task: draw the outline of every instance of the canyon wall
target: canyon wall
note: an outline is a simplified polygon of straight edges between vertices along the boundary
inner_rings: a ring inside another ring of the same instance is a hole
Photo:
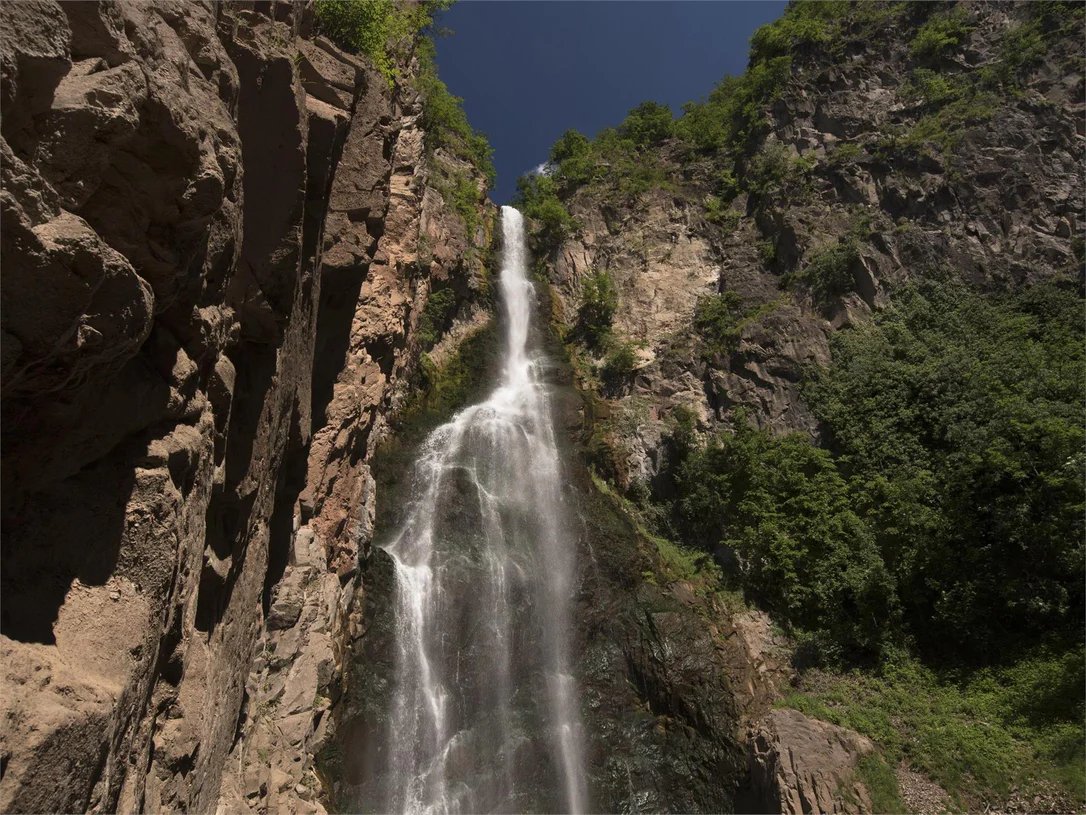
[[[307,4],[284,2],[34,2],[2,6],[3,193],[2,262],[3,514],[0,808],[9,811],[320,811],[319,787],[308,758],[327,736],[344,656],[359,614],[359,563],[371,539],[375,490],[366,459],[386,428],[384,417],[420,357],[416,330],[431,291],[451,288],[458,308],[478,293],[493,214],[481,175],[473,233],[428,182],[435,156],[426,147],[410,57],[394,82],[316,34]]]

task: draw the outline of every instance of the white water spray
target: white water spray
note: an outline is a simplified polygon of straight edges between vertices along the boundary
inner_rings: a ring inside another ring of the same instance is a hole
[[[385,810],[418,813],[505,811],[530,808],[582,812],[585,806],[581,723],[570,663],[568,633],[574,570],[574,537],[570,534],[562,494],[562,471],[540,357],[529,352],[529,329],[534,291],[526,275],[528,255],[521,213],[510,207],[502,207],[503,263],[500,280],[507,327],[503,377],[487,401],[467,408],[428,437],[414,471],[414,492],[405,523],[386,548],[395,561],[395,661],[382,802],[370,801]]]

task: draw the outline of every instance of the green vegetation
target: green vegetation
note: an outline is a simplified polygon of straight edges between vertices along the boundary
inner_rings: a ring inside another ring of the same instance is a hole
[[[851,4],[846,0],[829,0],[825,2],[791,3],[779,20],[759,28],[751,38],[751,61],[756,62],[775,57],[794,54],[819,46],[826,47],[840,42],[837,23],[849,13]]]
[[[619,342],[606,355],[600,373],[604,385],[610,392],[618,392],[628,383],[637,363],[636,348],[631,342]]]
[[[681,553],[703,551],[729,570],[722,580],[771,612],[795,639],[804,685],[784,703],[867,735],[885,751],[861,764],[860,775],[880,811],[901,811],[891,767],[904,760],[948,789],[958,805],[980,808],[1009,794],[1013,785],[1027,791],[1051,783],[1072,807],[1086,800],[1084,785],[1084,559],[1086,351],[1082,295],[1051,284],[1035,284],[1016,294],[980,294],[936,273],[901,288],[872,324],[835,335],[830,366],[812,372],[804,393],[824,429],[828,450],[817,449],[801,435],[774,436],[736,417],[736,432],[700,440],[692,413],[677,408],[664,446],[666,464],[640,512]],[[725,296],[701,311],[730,327],[736,318],[736,299]],[[842,673],[812,670],[820,664]]]
[[[971,809],[983,809],[983,802],[1008,794],[1013,785],[1029,790],[1039,781],[1049,781],[1080,803],[1086,796],[1084,784],[1083,697],[1085,655],[1080,645],[1059,654],[1042,648],[1013,665],[981,670],[966,676],[939,674],[909,658],[888,663],[879,673],[857,672],[835,675],[813,672],[807,676],[803,690],[787,697],[782,704],[833,723],[852,728],[879,742],[891,764],[903,759],[948,790],[959,807],[972,802]],[[881,807],[876,803],[875,812],[899,812],[900,807]],[[888,790],[888,783],[876,780],[877,788]],[[874,775],[869,767],[863,778]]]
[[[423,39],[419,44],[417,52],[420,65],[417,85],[423,99],[421,124],[425,132],[425,146],[431,153],[439,148],[444,148],[454,156],[469,162],[493,185],[496,176],[492,162],[492,151],[484,134],[474,130],[469,123],[462,106],[463,100],[451,94],[438,76],[435,61],[435,50],[431,40]]]
[[[393,0],[317,0],[314,5],[314,13],[317,29],[344,50],[366,55],[391,84],[398,72],[397,64],[414,44],[415,38],[432,23],[434,14],[448,7],[453,0],[431,0],[412,4],[398,3]]]
[[[776,437],[738,421],[736,431],[698,444],[692,428],[679,421],[668,444],[668,466],[656,499],[672,507],[660,529],[679,541],[713,550],[722,545],[740,555],[743,587],[793,629],[814,661],[865,660],[909,644],[931,659],[998,665],[1037,641],[1068,642],[1080,635],[1084,603],[1083,551],[1086,461],[1081,406],[1086,400],[1086,363],[1081,297],[1047,284],[998,298],[972,293],[949,280],[929,279],[908,286],[873,324],[834,336],[832,365],[813,374],[804,391],[826,434],[829,450],[819,450],[799,435]],[[701,301],[694,327],[715,343],[734,341],[739,322],[737,297],[729,293]]]
[[[539,228],[536,234],[545,255],[559,246],[576,225],[557,193],[555,179],[549,174],[531,174],[518,178],[514,202],[525,216],[538,222]]]
[[[631,141],[636,148],[652,147],[661,143],[672,135],[674,128],[674,119],[669,107],[650,101],[643,103],[631,111],[617,130],[620,136]]]
[[[872,527],[895,580],[911,633],[926,649],[992,661],[1040,638],[1081,633],[1083,611],[1084,401],[1083,300],[1051,285],[1035,285],[1018,296],[984,297],[949,281],[927,280],[906,289],[873,325],[835,336],[832,365],[815,378],[808,389],[809,400],[828,431],[830,444],[848,478],[859,509]]]
[[[493,186],[495,178],[491,149],[485,136],[471,128],[462,106],[462,99],[451,94],[438,75],[433,41],[423,33],[432,26],[434,15],[450,6],[453,0],[423,0],[417,3],[402,3],[395,0],[316,0],[314,11],[317,28],[343,49],[366,55],[392,86],[400,72],[399,67],[413,55],[418,59],[419,72],[412,82],[422,97],[421,125],[425,133],[425,144],[432,172],[431,181],[449,205],[463,219],[468,236],[473,236],[479,223],[479,206],[483,198],[473,175],[458,164],[436,160],[436,151],[442,149],[455,159],[466,161]]]
[[[791,56],[778,56],[753,62],[741,77],[725,77],[702,103],[689,103],[684,106],[684,115],[676,125],[676,134],[694,150],[705,151],[727,150],[734,153],[742,153],[753,149],[757,142],[767,131],[766,106],[778,96],[791,70]]]
[[[829,453],[812,446],[807,438],[796,434],[775,438],[740,421],[734,434],[719,435],[703,447],[694,447],[671,464],[675,499],[669,528],[682,542],[711,542],[710,551],[722,547],[735,553],[743,564],[742,585],[752,597],[810,639],[813,647],[828,652],[844,648],[856,653],[876,651],[898,613],[892,587],[869,530],[852,509],[851,496]]]
[[[870,796],[873,810],[877,813],[898,813],[907,811],[900,794],[896,777],[893,771],[879,754],[873,753],[861,758],[858,764],[858,773]]]
[[[499,336],[496,323],[492,322],[463,339],[455,354],[440,367],[426,354],[422,354],[412,387],[412,397],[393,422],[398,438],[406,442],[419,441],[425,433],[447,420],[459,409],[481,394],[490,383],[491,372],[497,370],[500,354]]]
[[[449,288],[432,291],[420,316],[417,331],[420,344],[423,350],[429,350],[449,327],[457,307],[455,292]]]
[[[962,6],[955,4],[934,12],[919,29],[910,44],[910,48],[914,57],[924,63],[930,63],[952,52],[960,46],[974,26],[970,21],[968,11]]]
[[[859,252],[858,243],[852,235],[841,236],[838,241],[813,252],[806,264],[796,273],[785,277],[782,281],[785,285],[796,283],[810,290],[817,302],[824,303],[853,290],[855,286],[854,266],[859,262]]]
[[[739,296],[733,291],[703,297],[696,304],[693,319],[694,329],[703,341],[710,356],[724,356],[737,348],[740,336],[740,321],[743,316]]]
[[[582,287],[582,300],[578,312],[578,317],[575,335],[584,340],[589,347],[600,348],[609,335],[618,303],[618,294],[610,275],[605,271],[601,270],[587,276]]]

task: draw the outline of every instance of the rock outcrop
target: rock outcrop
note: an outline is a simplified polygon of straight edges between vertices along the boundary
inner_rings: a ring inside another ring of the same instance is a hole
[[[874,745],[867,739],[848,729],[810,718],[796,710],[780,709],[771,712],[752,732],[748,750],[748,764],[755,800],[763,807],[758,811],[800,815],[807,813],[857,813],[874,811],[869,793],[858,775],[858,760],[874,751]]]
[[[455,286],[461,303],[479,283],[485,228],[472,234],[427,183],[428,161],[409,64],[393,87],[366,62],[313,35],[305,3],[119,2],[64,3],[36,0],[2,6],[2,309],[3,465],[1,807],[6,811],[214,810],[221,799],[224,810],[319,810],[320,786],[309,771],[309,753],[325,734],[356,603],[359,564],[371,537],[374,487],[365,461],[396,389],[419,358],[414,331],[432,286]],[[426,239],[439,248],[420,258]],[[484,225],[494,213],[479,205]]]

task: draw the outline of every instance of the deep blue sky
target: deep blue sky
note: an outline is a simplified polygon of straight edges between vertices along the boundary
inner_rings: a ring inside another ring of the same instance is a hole
[[[757,27],[782,15],[784,0],[752,2],[567,1],[511,0],[460,0],[437,21],[456,33],[437,42],[439,73],[453,94],[462,97],[471,125],[487,133],[494,152],[499,184],[491,194],[493,201],[506,204],[515,190],[515,178],[547,159],[550,146],[569,127],[592,136],[606,126],[618,125],[629,110],[647,99],[667,104],[677,113],[683,103],[705,96],[725,74],[740,74],[746,67],[749,37]]]

